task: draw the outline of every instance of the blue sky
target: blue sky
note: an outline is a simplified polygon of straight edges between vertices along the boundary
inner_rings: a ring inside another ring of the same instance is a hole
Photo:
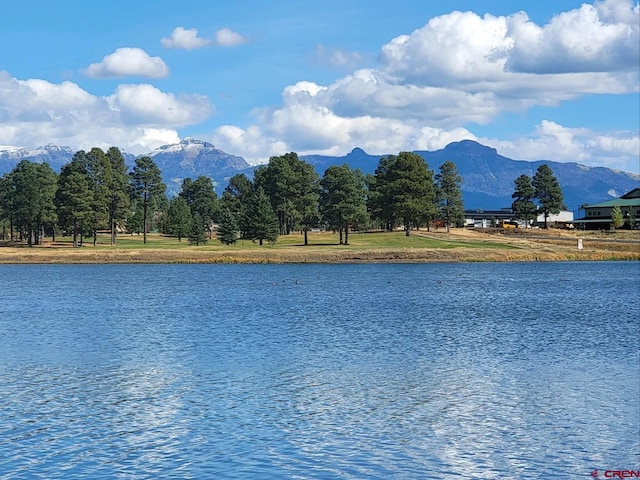
[[[435,150],[462,139],[473,139],[496,148],[501,154],[516,159],[570,161],[640,173],[640,39],[640,7],[633,0],[575,1],[452,0],[443,3],[420,0],[330,0],[316,1],[238,0],[234,2],[146,0],[106,2],[29,0],[4,3],[0,24],[0,145],[31,148],[50,143],[85,149],[115,145],[131,153],[142,153],[189,136],[215,143],[217,147],[256,163],[287,152],[344,155],[357,146],[374,155],[410,150]]]

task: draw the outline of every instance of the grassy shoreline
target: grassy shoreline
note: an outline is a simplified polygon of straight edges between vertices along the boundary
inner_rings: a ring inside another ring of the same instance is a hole
[[[309,245],[303,246],[301,234],[282,236],[275,244],[260,246],[249,241],[241,241],[235,246],[226,246],[214,239],[203,246],[190,246],[187,241],[151,234],[146,245],[142,243],[142,238],[137,236],[120,236],[116,246],[111,247],[106,236],[100,238],[95,248],[90,241],[80,248],[72,248],[70,239],[65,238],[33,247],[6,243],[0,245],[0,264],[77,264],[228,263],[363,263],[490,262],[559,261],[640,260],[640,232],[621,232],[615,235],[580,232],[545,231],[511,233],[492,231],[453,229],[450,233],[417,231],[406,237],[403,232],[385,232],[351,234],[349,238],[350,245],[339,245],[337,234],[323,233],[309,233]],[[583,239],[583,250],[577,250],[577,238]]]

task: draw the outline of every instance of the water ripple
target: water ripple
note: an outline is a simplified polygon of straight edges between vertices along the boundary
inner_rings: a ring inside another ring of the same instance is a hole
[[[638,338],[639,299],[595,296],[595,291],[624,291],[638,282],[637,267],[629,264],[538,265],[218,266],[136,266],[9,268],[2,273],[18,280],[4,289],[0,301],[0,478],[7,478],[295,478],[346,479],[377,478],[537,478],[547,475],[582,478],[595,468],[635,468],[640,459],[639,353],[636,344],[623,339]],[[565,293],[542,288],[553,277],[580,278],[570,303]],[[88,272],[109,278],[94,296],[82,291]],[[134,275],[141,280],[136,294],[123,294],[118,288]],[[27,304],[43,314],[29,319],[20,314]],[[32,292],[28,273],[42,279]],[[51,287],[62,280],[69,291]],[[603,267],[613,273],[602,281]]]

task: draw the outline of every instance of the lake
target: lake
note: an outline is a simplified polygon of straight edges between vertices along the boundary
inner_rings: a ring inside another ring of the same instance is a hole
[[[636,262],[581,262],[577,263],[294,265],[0,265],[0,478],[149,478],[448,479],[471,478],[590,478],[593,470],[640,470],[640,264]]]

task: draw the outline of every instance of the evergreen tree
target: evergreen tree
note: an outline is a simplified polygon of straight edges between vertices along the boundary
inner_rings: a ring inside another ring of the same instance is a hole
[[[57,220],[54,198],[57,188],[57,175],[47,163],[39,164],[23,159],[12,171],[10,177],[12,181],[12,204],[16,225],[27,238],[28,246],[40,244],[45,226],[53,226]]]
[[[440,167],[439,172],[436,176],[437,190],[437,195],[440,213],[445,222],[448,233],[451,225],[461,226],[464,222],[464,207],[460,185],[464,179],[459,175],[455,164],[450,161],[445,161]]]
[[[170,201],[168,218],[169,230],[171,234],[178,237],[179,242],[191,233],[192,216],[191,211],[186,201],[183,197],[177,196]]]
[[[223,193],[219,203],[220,205],[220,210],[227,210],[233,215],[236,220],[242,218],[243,210],[243,206],[253,190],[253,183],[249,180],[245,174],[237,174],[230,178],[229,182]],[[242,231],[240,231],[240,236],[244,236]]]
[[[200,215],[197,211],[193,216],[191,224],[191,231],[189,237],[190,244],[198,246],[202,244],[203,245],[207,243],[207,236],[206,231],[208,230],[208,226]]]
[[[5,173],[0,179],[0,219],[2,219],[2,225],[3,231],[2,236],[3,240],[7,240],[6,228],[8,222],[9,230],[9,240],[13,240],[14,236],[14,222],[13,201],[14,193],[13,182],[11,177],[11,173]]]
[[[397,220],[392,205],[390,192],[388,188],[388,172],[396,158],[395,156],[388,156],[380,159],[374,174],[366,176],[366,183],[368,192],[367,201],[367,207],[372,218],[380,222],[385,230],[391,231],[396,226]]]
[[[259,188],[249,196],[245,205],[241,223],[241,229],[244,233],[244,237],[253,241],[258,240],[260,245],[263,245],[263,239],[273,243],[277,240],[279,228],[278,219],[267,196],[261,188]]]
[[[73,247],[79,247],[78,234],[81,233],[81,225],[93,215],[92,194],[89,177],[84,164],[74,156],[71,162],[62,167],[58,180],[58,187],[55,198],[55,203],[58,211],[59,223],[63,228],[71,229],[73,238]]]
[[[238,237],[238,223],[234,214],[225,208],[219,212],[218,218],[218,222],[216,231],[218,240],[222,243],[228,245],[236,244]]]
[[[550,167],[546,164],[542,164],[537,170],[533,178],[532,183],[535,190],[534,198],[538,199],[539,207],[539,211],[543,213],[544,217],[544,228],[547,229],[547,220],[549,214],[558,214],[563,206],[563,196],[561,188]]]
[[[321,188],[320,195],[320,212],[325,223],[329,227],[339,232],[339,243],[343,245],[343,230],[345,235],[344,244],[348,244],[348,232],[350,223],[358,221],[366,221],[367,217],[365,198],[365,192],[364,177],[359,170],[353,172],[347,163],[340,166],[331,166],[326,170],[320,183]]]
[[[97,242],[97,229],[107,227],[109,220],[109,186],[107,182],[109,174],[110,165],[106,155],[100,148],[92,148],[89,152],[84,155],[85,166],[90,182],[92,213],[88,218],[87,225],[92,231],[94,247]]]
[[[112,246],[116,244],[116,232],[118,224],[126,219],[127,213],[130,206],[130,187],[128,181],[128,170],[123,155],[117,147],[110,147],[106,153],[107,163],[107,169],[105,173],[105,184],[107,187],[107,206],[108,211],[110,234],[111,238],[110,242]]]
[[[127,232],[132,234],[135,233],[139,235],[143,230],[144,224],[144,210],[142,206],[142,201],[138,199],[134,199],[131,205],[131,207],[126,218],[126,222]]]
[[[428,167],[423,158],[415,153],[407,152],[400,152],[399,156],[388,159],[385,166],[385,172],[383,176],[379,176],[375,183],[375,188],[378,192],[380,202],[387,202],[390,208],[391,219],[402,219],[406,233],[409,237],[411,228],[425,222],[428,224],[435,215],[437,211],[433,173]]]
[[[204,176],[200,176],[193,181],[187,177],[183,182],[181,192],[178,194],[185,199],[191,210],[192,215],[199,214],[203,221],[207,226],[207,231],[211,233],[211,225],[213,224],[218,208],[218,202],[217,195],[214,189],[212,181],[209,177]]]
[[[294,151],[283,156],[271,157],[268,166],[258,168],[254,173],[254,188],[262,188],[268,197],[277,216],[280,234],[290,234],[297,226],[305,231],[317,220],[317,206],[319,191],[317,174],[311,165],[299,159]]]
[[[515,181],[515,190],[512,196],[514,200],[512,204],[512,209],[517,219],[524,220],[528,227],[531,222],[537,218],[537,207],[533,201],[535,194],[535,190],[532,184],[532,180],[529,176],[522,174]]]
[[[159,200],[155,197],[165,197],[166,186],[162,181],[161,172],[153,160],[148,155],[135,160],[135,166],[130,174],[131,188],[133,195],[142,201],[143,215],[143,227],[142,229],[144,238],[143,243],[146,243],[149,220],[149,206],[152,200]]]

